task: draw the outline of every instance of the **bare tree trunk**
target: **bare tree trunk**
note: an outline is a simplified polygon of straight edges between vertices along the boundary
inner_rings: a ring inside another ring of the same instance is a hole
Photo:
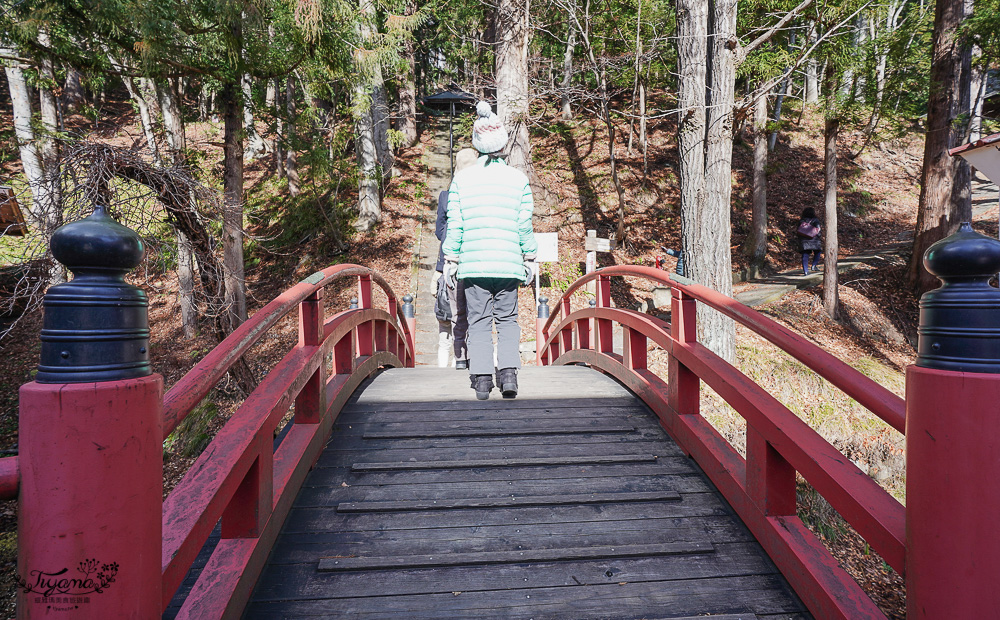
[[[705,146],[706,116],[705,95],[707,84],[708,3],[701,0],[677,0],[678,108],[678,145],[682,249],[689,265],[695,257],[699,260],[704,256],[699,247],[703,241],[702,236],[707,230],[702,220],[705,209]]]
[[[126,67],[108,52],[108,58],[113,68],[121,74],[121,78],[130,96],[135,103],[139,111],[141,125],[153,163],[157,166],[161,166],[162,162],[155,136],[154,123],[150,110],[150,105],[133,78],[127,74]]]
[[[300,181],[297,169],[297,158],[295,149],[297,114],[295,88],[293,76],[289,74],[286,78],[286,96],[287,128],[286,132],[288,141],[286,149],[287,153],[285,161],[285,171],[288,181],[289,194],[294,197],[300,194]]]
[[[356,229],[363,232],[368,231],[381,220],[381,201],[379,187],[379,177],[377,171],[377,160],[374,136],[374,123],[372,117],[371,103],[355,122],[355,140],[359,171],[359,198],[358,215],[355,225]],[[365,98],[369,96],[362,85],[356,89],[356,97]]]
[[[950,156],[948,149],[957,145],[956,139],[962,128],[956,128],[956,118],[967,110],[961,107],[962,96],[961,89],[962,48],[958,28],[964,17],[964,0],[938,0],[936,5],[925,145],[917,221],[915,229],[913,252],[909,268],[909,283],[918,294],[936,287],[940,282],[923,268],[923,255],[931,244],[953,233],[961,222],[971,220],[971,213],[966,200],[955,201],[955,185],[960,173],[959,158]]]
[[[377,105],[372,87],[359,81],[355,87],[354,100],[355,109],[361,110],[355,120],[355,143],[359,169],[359,193],[358,216],[354,225],[358,231],[365,232],[371,230],[381,219],[381,206],[380,177],[378,169],[379,157],[376,134],[377,130],[376,125],[375,109]],[[374,32],[371,22],[375,11],[373,0],[361,0],[359,30],[361,41],[366,45],[370,42]]]
[[[253,160],[264,154],[268,151],[268,146],[258,132],[255,125],[253,111],[252,81],[250,74],[243,74],[241,81],[241,85],[243,97],[243,119],[246,135],[244,160]]]
[[[748,259],[746,279],[758,278],[765,263],[768,248],[767,233],[767,181],[766,168],[768,156],[768,142],[766,129],[767,121],[767,95],[762,95],[754,104],[753,127],[754,139],[752,217],[751,228],[743,249]]]
[[[239,83],[225,82],[222,87],[224,126],[224,166],[223,259],[227,321],[230,332],[244,322],[247,317],[243,252],[243,137],[241,93]],[[243,31],[241,25],[234,28]]]
[[[274,152],[277,174],[279,179],[286,178],[285,162],[287,155],[287,139],[286,122],[281,107],[282,93],[285,89],[280,87],[279,79],[274,79],[275,96],[274,101],[274,113],[276,120],[276,129],[277,133]]]
[[[705,167],[706,200],[701,220],[701,244],[687,262],[692,279],[728,296],[732,294],[731,217],[733,122],[734,95],[736,71],[736,30],[737,0],[715,0],[712,19],[711,56],[709,92],[711,97],[707,107],[707,141]],[[733,320],[702,304],[699,308],[699,324],[702,343],[728,362],[735,361],[735,324]]]
[[[576,0],[570,0],[571,4],[570,14],[571,14],[567,37],[567,43],[563,59],[563,79],[561,85],[562,92],[561,99],[562,119],[568,121],[573,119],[573,115],[570,92],[572,84],[573,72],[573,57],[576,44],[576,29],[573,24],[575,18]]]
[[[824,180],[825,211],[824,224],[824,254],[823,297],[824,307],[828,315],[835,320],[839,319],[838,272],[837,268],[839,249],[837,201],[837,154],[836,145],[840,120],[836,115],[829,115],[825,123]],[[830,88],[828,96],[832,98],[835,88]]]
[[[372,90],[372,116],[377,160],[380,170],[380,192],[383,180],[388,179],[394,162],[394,154],[389,143],[388,134],[390,123],[386,89],[380,67],[376,72],[374,86]]]
[[[778,90],[778,94],[775,101],[773,117],[776,127],[780,123],[782,111],[783,100],[787,92],[790,81],[790,79],[785,79]],[[770,133],[767,139],[767,147],[769,151],[774,151],[778,133],[777,129]]]
[[[634,81],[633,86],[632,109],[629,121],[629,134],[627,148],[628,155],[631,156],[633,151],[633,141],[635,122],[635,113],[639,96],[639,92],[641,79],[641,71],[640,62],[642,55],[641,24],[642,2],[641,0],[638,3],[635,45]]]
[[[399,93],[399,118],[398,129],[404,136],[403,146],[410,147],[416,144],[418,137],[416,119],[416,88],[415,73],[416,69],[415,42],[412,37],[407,37],[404,42],[403,49],[403,59],[405,66]],[[406,6],[406,15],[411,16],[416,12],[416,1],[410,0]]]
[[[645,80],[643,77],[639,82],[639,144],[645,158],[647,143],[647,132],[646,93]]]
[[[190,339],[196,337],[198,319],[196,298],[195,300],[194,253],[191,241],[182,229],[178,228],[176,232],[177,247],[178,298],[180,307],[184,337]],[[186,131],[174,84],[168,81],[161,84],[155,84],[164,120],[164,125],[171,162],[174,166],[184,165],[186,158]]]
[[[530,138],[528,130],[529,77],[528,52],[530,34],[528,0],[499,0],[495,31],[498,38],[496,53],[497,113],[509,133],[507,162],[526,174],[536,195],[536,214],[545,200],[539,200],[544,194],[544,189],[540,183],[532,163]]]
[[[818,103],[819,97],[819,83],[818,76],[819,72],[818,63],[815,58],[809,58],[805,64],[805,103],[810,104]],[[817,38],[815,22],[811,21],[805,43],[807,48],[813,44]]]
[[[63,222],[62,206],[60,152],[59,144],[56,138],[60,126],[58,105],[53,90],[56,85],[56,80],[52,60],[46,57],[42,59],[39,68],[40,83],[39,88],[41,126],[43,133],[38,137],[37,146],[44,172],[48,201],[43,207],[44,213],[44,226],[46,237],[50,237]],[[66,280],[66,269],[61,263],[55,262],[50,275],[50,283],[58,283]],[[48,33],[41,29],[38,34],[38,42],[48,48],[51,44]]]
[[[188,340],[193,339],[197,334],[197,310],[193,293],[195,285],[194,266],[194,254],[190,241],[182,231],[176,230],[178,253],[177,263],[178,285],[180,293],[179,297],[184,338]]]
[[[84,102],[85,93],[81,81],[81,73],[71,66],[66,68],[66,74],[65,83],[62,94],[63,106],[66,111],[70,113],[75,113]]]
[[[5,69],[13,110],[13,123],[23,169],[28,182],[32,197],[32,202],[25,214],[29,226],[44,235],[46,225],[45,220],[46,211],[44,207],[52,201],[48,195],[50,187],[46,180],[33,129],[31,124],[32,110],[29,88],[21,66],[13,62],[6,62]],[[16,49],[0,40],[0,54],[15,57],[19,55]]]
[[[161,83],[156,83],[155,85],[163,117],[165,131],[172,162],[176,165],[182,164],[185,158],[186,142],[186,137],[183,119],[178,100],[178,96],[175,92],[173,83],[169,81]]]

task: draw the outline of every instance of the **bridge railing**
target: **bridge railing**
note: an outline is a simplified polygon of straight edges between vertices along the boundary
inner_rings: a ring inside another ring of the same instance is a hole
[[[818,373],[901,433],[905,426],[905,401],[849,366],[783,326],[725,296],[679,276],[649,267],[626,266],[603,268],[572,283],[548,318],[539,318],[537,356],[539,364],[584,363],[610,374],[629,387],[651,407],[680,447],[696,460],[751,530],[816,617],[853,619],[885,616],[796,515],[796,472],[802,476],[900,574],[905,566],[905,518],[903,506],[795,414],[740,371],[697,341],[696,303],[704,303],[749,328]],[[639,312],[611,307],[610,286],[612,276],[638,277],[671,288],[671,323]],[[747,431],[745,459],[700,413],[700,381],[704,381],[745,419]],[[651,340],[667,351],[669,369],[665,378],[650,371],[647,364],[647,342]],[[591,280],[596,282],[596,307],[571,312],[571,295]],[[614,352],[613,333],[615,323],[622,327],[622,354]]]
[[[217,523],[222,535],[179,610],[177,618],[238,618],[304,478],[319,456],[342,406],[361,382],[383,366],[414,366],[414,324],[412,300],[408,295],[402,305],[383,278],[368,268],[341,264],[316,273],[273,300],[227,337],[164,395],[162,378],[149,365],[146,293],[124,282],[125,273],[139,264],[143,251],[139,237],[97,208],[92,216],[65,226],[52,239],[53,253],[77,275],[72,281],[50,289],[45,301],[46,312],[38,379],[20,388],[19,457],[0,461],[0,497],[18,497],[18,618],[33,618],[70,610],[74,618],[152,618],[164,613]],[[269,372],[222,427],[167,498],[163,500],[163,442],[245,354],[283,318],[298,310],[298,341]],[[329,285],[347,278],[357,282],[357,305],[325,317],[324,293]],[[294,415],[275,446],[277,427],[294,406]],[[373,285],[385,291],[385,308],[375,308]]]
[[[412,312],[404,313],[390,287],[377,273],[360,266],[339,265],[315,274],[269,303],[216,347],[166,394],[164,401],[164,438],[191,412],[242,355],[281,319],[298,307],[299,341],[248,397],[195,462],[163,504],[162,605],[167,606],[216,524],[221,520],[221,539],[180,611],[177,618],[229,617],[240,613],[305,476],[318,457],[340,410],[359,383],[382,366],[414,366]],[[324,318],[323,288],[336,280],[351,277],[357,278],[359,307]],[[277,426],[294,404],[294,419],[276,450],[272,445]],[[372,283],[379,285],[388,297],[387,310],[372,308]]]

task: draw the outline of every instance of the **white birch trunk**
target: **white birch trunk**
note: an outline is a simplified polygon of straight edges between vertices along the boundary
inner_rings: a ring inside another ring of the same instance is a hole
[[[805,64],[805,103],[810,104],[814,104],[818,103],[819,97],[819,70],[818,63],[815,58],[809,58]],[[815,22],[810,22],[808,33],[805,44],[807,50],[815,41],[817,36]]]
[[[164,127],[171,161],[175,166],[183,163],[186,146],[186,137],[182,114],[178,102],[178,98],[175,92],[173,83],[169,81],[161,83],[154,83],[160,105],[164,123]]]
[[[184,338],[188,340],[193,339],[197,334],[197,309],[194,294],[195,281],[194,264],[194,252],[190,241],[182,231],[178,230],[176,235],[178,252],[178,262],[177,266],[179,297]]]
[[[130,96],[135,103],[139,111],[141,125],[153,163],[157,166],[163,166],[155,136],[154,126],[149,104],[132,77],[128,73],[124,65],[108,53],[108,58],[112,67],[121,74],[121,78]]]
[[[252,95],[252,82],[249,74],[243,74],[241,84],[243,95],[243,119],[246,135],[244,160],[253,160],[262,155],[268,152],[268,145],[258,133],[255,125],[252,107],[253,100]]]
[[[32,109],[29,89],[21,66],[12,62],[7,62],[5,68],[13,110],[13,123],[23,169],[31,192],[32,200],[30,207],[26,209],[25,216],[30,227],[43,234],[45,230],[45,206],[52,200],[48,197],[49,186],[46,181],[41,159],[38,152],[34,133],[31,123]],[[18,56],[17,49],[0,41],[0,53],[10,56]]]

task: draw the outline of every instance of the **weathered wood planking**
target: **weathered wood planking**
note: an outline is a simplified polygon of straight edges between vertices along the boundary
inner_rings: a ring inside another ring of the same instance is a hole
[[[696,467],[661,430],[653,414],[618,384],[587,368],[522,369],[519,399],[476,401],[465,374],[449,369],[387,371],[359,390],[339,418],[331,442],[304,485],[246,611],[245,618],[347,617],[366,618],[687,618],[713,615],[721,620],[803,620],[810,617],[761,549]]]

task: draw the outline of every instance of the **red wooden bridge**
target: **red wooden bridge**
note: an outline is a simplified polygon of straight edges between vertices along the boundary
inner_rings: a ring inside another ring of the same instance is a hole
[[[796,475],[800,475],[907,581],[908,613],[915,618],[998,618],[996,509],[997,433],[986,432],[1000,395],[995,374],[910,367],[906,402],[803,338],[738,302],[672,274],[645,267],[607,267],[578,280],[537,323],[538,367],[525,368],[517,400],[475,401],[462,372],[414,368],[413,313],[375,272],[361,266],[341,265],[316,273],[262,308],[164,395],[159,375],[84,383],[30,383],[21,389],[20,455],[0,461],[2,494],[19,498],[19,617],[153,618],[442,617],[677,618],[711,614],[721,618],[876,618],[885,617],[796,515]],[[696,340],[697,304],[708,305],[766,338],[908,437],[908,501],[905,507],[775,398]],[[232,366],[284,316],[298,312],[299,339],[235,413],[168,497],[162,498],[162,440],[201,402]],[[672,289],[671,322],[612,306],[609,285],[615,276],[644,279]],[[699,414],[701,381],[711,387],[747,421],[745,459]],[[324,289],[344,277],[357,282],[359,307],[324,316]],[[670,370],[662,377],[646,366],[650,340],[668,353]],[[572,311],[571,294],[594,280],[597,306]]]

